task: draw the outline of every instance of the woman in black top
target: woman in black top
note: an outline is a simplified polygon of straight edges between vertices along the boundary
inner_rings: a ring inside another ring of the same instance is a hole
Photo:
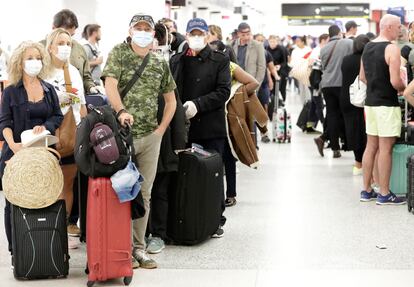
[[[340,101],[341,111],[342,111],[345,123],[347,144],[349,149],[354,151],[355,163],[353,170],[353,174],[356,175],[362,174],[362,158],[366,146],[367,138],[365,128],[364,109],[355,106],[351,104],[350,99],[349,88],[359,74],[362,53],[366,44],[369,42],[369,38],[363,34],[357,37],[354,41],[353,48],[353,54],[344,57],[341,68],[343,76]]]
[[[53,86],[43,81],[48,75],[50,68],[48,55],[41,44],[32,42],[23,42],[16,49],[11,57],[8,72],[10,85],[4,90],[1,101],[0,120],[0,140],[5,141],[2,150],[2,156],[0,162],[0,175],[3,175],[5,164],[12,156],[22,148],[21,139],[21,133],[26,130],[32,129],[35,134],[40,133],[47,129],[53,135],[63,120],[63,116],[60,109],[58,98]],[[10,204],[6,199],[5,214],[5,227],[9,245],[9,251],[11,251],[11,232],[10,209]]]

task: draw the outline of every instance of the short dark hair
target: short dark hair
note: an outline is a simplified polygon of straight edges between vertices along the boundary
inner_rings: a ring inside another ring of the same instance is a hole
[[[250,25],[245,22],[243,22],[238,25],[238,29],[236,29],[240,32],[242,32],[242,31],[247,29],[251,30]]]
[[[320,43],[324,40],[330,39],[329,38],[329,34],[325,33],[320,35],[318,41],[319,39],[319,43]]]
[[[78,28],[79,26],[77,18],[75,14],[71,10],[67,9],[64,9],[55,14],[53,21],[53,24],[54,28],[62,28],[67,29]]]
[[[364,50],[365,46],[370,40],[367,35],[363,34],[361,34],[354,39],[353,44],[353,53],[356,54],[362,54],[363,50]]]
[[[94,32],[98,31],[101,27],[100,25],[96,24],[87,24],[84,28],[83,32],[82,33],[82,37],[86,39],[88,39]]]
[[[345,25],[346,32],[350,32],[348,31],[351,30],[353,28],[357,28],[357,26],[358,26],[356,22],[351,20],[352,21],[348,21]]]
[[[330,37],[338,36],[341,31],[339,27],[336,25],[331,25],[328,30],[329,36]]]
[[[372,40],[376,38],[376,35],[375,34],[371,32],[367,32],[366,35],[370,40]]]
[[[155,29],[154,27],[155,32],[155,36],[154,36],[157,40],[160,46],[161,45],[167,45],[170,43],[166,43],[167,39],[167,33],[169,33],[168,29],[165,24],[165,22],[159,21],[159,22],[155,24]]]

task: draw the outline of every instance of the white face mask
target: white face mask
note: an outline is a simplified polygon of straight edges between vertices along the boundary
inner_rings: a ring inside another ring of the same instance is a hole
[[[71,47],[66,45],[59,45],[58,47],[58,51],[56,57],[60,60],[64,62],[65,62],[70,58],[71,52]]]
[[[24,66],[23,68],[25,73],[31,77],[35,77],[39,74],[42,69],[43,65],[41,60],[32,59],[34,60],[25,60],[24,62]]]
[[[153,43],[154,39],[153,34],[152,32],[140,31],[134,31],[133,33],[132,40],[135,44],[142,48],[146,48],[148,46]]]
[[[188,38],[189,46],[192,50],[196,51],[200,51],[205,48],[207,44],[205,42],[205,37],[203,36],[189,36]]]

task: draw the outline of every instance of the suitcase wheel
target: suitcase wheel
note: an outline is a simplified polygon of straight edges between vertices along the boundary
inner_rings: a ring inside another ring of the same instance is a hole
[[[127,286],[131,283],[132,279],[132,276],[128,276],[124,277],[123,281],[125,286]]]
[[[87,287],[92,287],[95,283],[95,281],[88,281],[87,283]]]
[[[276,139],[274,137],[273,142],[276,142]]]

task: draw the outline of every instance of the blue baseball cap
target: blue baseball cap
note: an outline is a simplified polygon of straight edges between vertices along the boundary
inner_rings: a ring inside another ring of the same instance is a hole
[[[186,32],[189,33],[190,33],[194,30],[199,30],[203,32],[208,32],[208,26],[205,20],[200,18],[194,18],[188,21]]]

